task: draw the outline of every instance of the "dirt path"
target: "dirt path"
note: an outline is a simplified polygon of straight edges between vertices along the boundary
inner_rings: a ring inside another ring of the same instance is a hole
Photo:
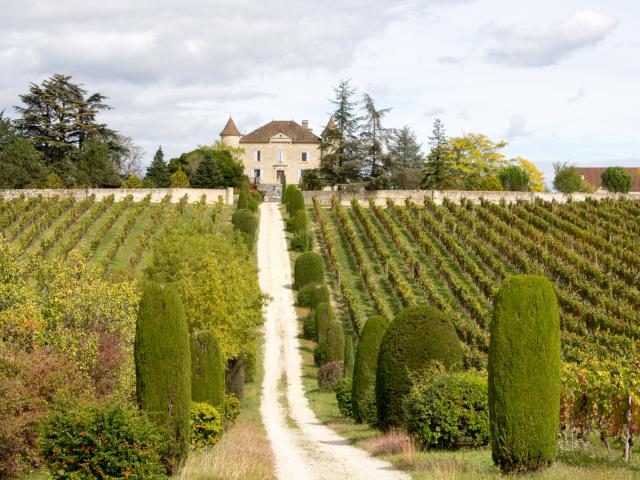
[[[297,324],[291,287],[292,281],[290,264],[284,230],[284,225],[279,209],[279,203],[263,203],[260,208],[260,231],[258,245],[259,282],[262,290],[271,296],[272,300],[265,310],[265,325],[264,374],[261,410],[262,418],[276,458],[276,471],[279,479],[288,480],[339,479],[366,480],[409,479],[409,476],[393,469],[390,464],[374,458],[364,451],[351,446],[339,435],[319,421],[311,410],[304,394],[301,366],[302,362],[297,335]]]

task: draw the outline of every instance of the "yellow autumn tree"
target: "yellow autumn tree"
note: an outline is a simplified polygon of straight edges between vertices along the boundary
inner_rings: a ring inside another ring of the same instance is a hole
[[[545,187],[544,176],[542,172],[530,161],[522,157],[517,156],[512,161],[522,168],[528,174],[530,183],[530,191],[537,192],[545,192]]]
[[[483,134],[469,133],[459,137],[454,137],[449,140],[452,156],[450,174],[457,184],[457,188],[470,190],[481,189],[487,189],[492,182],[488,180],[495,178],[498,172],[509,163],[501,150],[508,145],[506,141],[494,142]]]

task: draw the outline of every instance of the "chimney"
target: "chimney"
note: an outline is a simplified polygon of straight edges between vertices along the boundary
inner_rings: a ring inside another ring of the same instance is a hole
[[[305,130],[309,130],[309,124],[308,120],[302,120],[301,122],[302,126]]]

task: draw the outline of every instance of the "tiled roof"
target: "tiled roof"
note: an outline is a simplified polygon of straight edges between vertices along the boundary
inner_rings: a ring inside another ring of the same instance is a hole
[[[221,132],[220,131],[220,136],[241,136],[241,134],[231,117],[230,116],[225,126]]]
[[[598,188],[602,187],[602,181],[601,176],[607,167],[576,167],[577,172],[582,176],[585,181],[593,187]],[[637,192],[640,191],[640,167],[623,168],[632,176],[632,182],[631,191]]]
[[[280,133],[285,135],[291,139],[292,143],[311,143],[316,144],[321,142],[320,138],[294,121],[272,121],[244,136],[240,139],[240,143],[269,143],[271,138]]]

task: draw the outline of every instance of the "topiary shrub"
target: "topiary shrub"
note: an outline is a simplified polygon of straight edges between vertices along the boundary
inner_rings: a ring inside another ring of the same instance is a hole
[[[310,283],[299,290],[297,298],[298,298],[298,306],[315,309],[318,304],[328,302],[329,300],[329,293],[327,288],[323,284],[317,283]]]
[[[307,213],[304,208],[298,210],[293,216],[291,222],[291,232],[295,232],[306,229],[308,221],[307,217]]]
[[[237,207],[238,210],[246,209],[250,208],[249,207],[248,193],[247,190],[244,186],[240,189],[239,196]]]
[[[354,360],[355,362],[354,355],[353,340],[351,335],[346,335],[344,345],[345,345],[344,352],[344,364],[345,376],[351,377],[353,376]]]
[[[339,321],[335,320],[330,322],[327,330],[326,339],[326,361],[329,362],[344,361],[345,341],[342,324]]]
[[[152,479],[164,479],[166,471],[161,462],[161,454],[166,448],[162,436],[146,417],[137,411],[118,404],[97,405],[58,413],[51,416],[43,427],[41,448],[44,461],[53,479],[127,478]]]
[[[244,209],[238,209],[232,216],[232,223],[238,230],[244,234],[247,241],[247,245],[252,248],[255,242],[257,227],[257,218],[250,210]]]
[[[360,423],[364,422],[375,423],[375,388],[378,356],[381,342],[388,326],[388,321],[383,316],[374,316],[367,320],[361,334],[356,351],[353,375],[353,389],[352,394],[354,419]],[[372,411],[374,422],[370,421]]]
[[[628,173],[623,167],[608,167],[601,175],[602,184],[609,192],[628,193],[632,186],[633,179],[630,173]]]
[[[339,382],[335,389],[336,398],[339,410],[344,417],[352,418],[353,414],[352,407],[352,398],[351,394],[352,390],[352,381],[351,377],[345,375],[341,378]]]
[[[314,364],[316,367],[320,367],[324,365],[326,362],[326,344],[318,344],[315,348],[313,353],[314,359]]]
[[[318,372],[317,379],[319,389],[325,391],[334,391],[343,376],[343,363],[338,361],[326,363],[321,366]]]
[[[303,339],[315,341],[317,337],[315,315],[311,314],[304,318],[303,323]]]
[[[136,393],[138,405],[146,412],[151,421],[167,430],[169,445],[165,459],[169,471],[174,473],[187,456],[190,441],[191,367],[190,341],[182,303],[176,288],[170,285],[163,286],[156,283],[146,282],[140,304],[135,339]]]
[[[335,318],[332,307],[329,303],[324,302],[317,305],[315,315],[315,323],[317,339],[318,344],[326,344],[327,335],[328,329],[330,324],[335,321]]]
[[[453,327],[443,312],[425,305],[418,305],[404,308],[389,326],[381,343],[380,348],[376,381],[376,401],[379,426],[384,430],[404,424],[403,399],[411,387],[411,375],[416,372],[425,368],[436,362],[449,369],[461,366],[463,361],[463,350]]]
[[[299,230],[294,233],[294,237],[291,241],[291,249],[294,251],[299,251],[304,252],[313,250],[313,235],[310,230],[306,229],[302,229],[304,230]]]
[[[200,449],[208,447],[217,444],[222,434],[223,429],[222,422],[222,415],[218,409],[208,403],[200,402],[193,402],[191,409],[191,425],[192,433],[191,442],[193,447]]]
[[[493,317],[490,330],[490,341],[488,363],[488,382],[492,454],[494,462],[504,472],[531,471],[550,463],[555,459],[560,407],[560,325],[558,305],[553,286],[545,277],[530,275],[521,275],[507,278],[503,283],[495,298]]]
[[[231,394],[225,395],[224,408],[224,420],[225,428],[229,428],[230,426],[234,425],[241,412],[241,406],[240,401],[235,395]]]
[[[413,386],[404,402],[406,428],[421,448],[434,448],[455,449],[465,447],[480,447],[489,443],[489,418],[487,384],[486,376],[471,372],[450,374],[446,373],[438,374],[424,382],[420,382]]]
[[[224,407],[225,384],[224,373],[224,362],[218,341],[214,334],[210,331],[193,333],[191,337],[191,381],[192,401],[197,402],[205,402],[215,407],[221,412]]]
[[[290,196],[287,197],[287,200],[289,207],[288,211],[291,218],[294,218],[298,211],[306,209],[305,208],[304,194],[299,190],[297,189],[292,192]]]
[[[299,255],[296,259],[294,269],[295,288],[299,290],[308,284],[313,283],[318,283],[322,284],[324,280],[324,266],[323,261],[320,255],[314,252],[306,252]]]
[[[289,211],[289,201],[293,192],[298,189],[295,185],[291,184],[287,185],[284,191],[282,201],[286,206],[287,208],[288,213]]]

